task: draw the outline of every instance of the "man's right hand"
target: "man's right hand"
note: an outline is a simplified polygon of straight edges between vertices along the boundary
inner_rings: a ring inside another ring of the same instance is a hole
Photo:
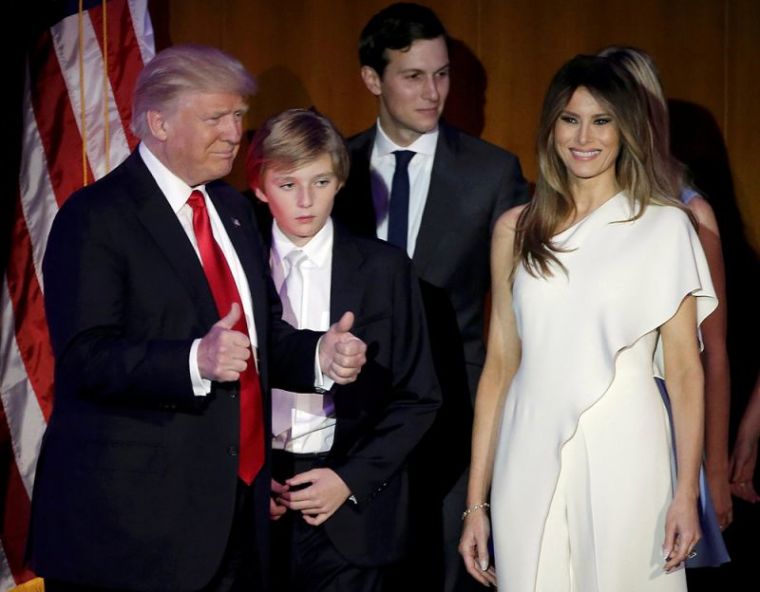
[[[233,303],[228,314],[217,322],[201,340],[197,351],[198,367],[202,377],[213,381],[226,382],[238,380],[241,373],[247,368],[247,361],[251,354],[249,338],[241,332],[232,330],[242,314],[240,304]]]
[[[289,486],[280,483],[274,479],[271,479],[270,510],[270,520],[277,520],[283,516],[289,509],[282,502],[281,496],[289,490]]]

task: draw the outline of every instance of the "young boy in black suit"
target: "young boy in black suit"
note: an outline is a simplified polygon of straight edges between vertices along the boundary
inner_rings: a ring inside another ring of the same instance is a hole
[[[403,558],[407,542],[408,502],[406,463],[409,454],[432,423],[440,401],[417,279],[405,252],[377,240],[352,237],[330,218],[335,195],[347,178],[349,162],[344,142],[329,120],[312,110],[292,109],[269,119],[254,136],[248,161],[249,182],[257,197],[268,205],[273,217],[270,261],[274,280],[283,302],[284,318],[297,327],[326,328],[337,311],[355,310],[354,334],[368,345],[367,362],[356,382],[314,394],[273,390],[273,474],[271,511],[274,519],[273,576],[279,590],[382,590],[386,569]]]

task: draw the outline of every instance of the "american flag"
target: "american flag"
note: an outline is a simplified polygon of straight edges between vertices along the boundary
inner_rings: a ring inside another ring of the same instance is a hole
[[[39,4],[50,27],[28,40],[23,97],[22,155],[14,209],[9,256],[0,292],[0,462],[0,592],[4,592],[34,576],[24,565],[24,554],[36,462],[53,399],[53,357],[45,319],[41,265],[49,230],[58,208],[73,191],[101,177],[127,157],[138,142],[129,129],[132,90],[140,69],[155,53],[152,27],[146,0],[55,0]]]

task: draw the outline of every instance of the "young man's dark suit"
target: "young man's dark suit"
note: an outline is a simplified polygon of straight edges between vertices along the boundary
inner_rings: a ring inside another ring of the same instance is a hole
[[[399,561],[407,549],[409,513],[407,462],[410,452],[432,424],[440,402],[440,394],[431,358],[425,320],[417,279],[407,258],[400,250],[375,239],[357,238],[335,223],[331,279],[330,317],[337,320],[345,309],[355,311],[356,319],[352,333],[367,344],[367,361],[355,382],[333,387],[336,421],[335,442],[322,465],[333,469],[348,486],[357,503],[348,500],[322,525],[326,536],[341,555],[356,566],[375,567]]]
[[[516,156],[495,146],[461,132],[441,122],[429,189],[413,257],[414,268],[421,280],[434,360],[443,396],[443,405],[435,424],[418,451],[413,477],[420,504],[416,517],[433,510],[455,485],[460,495],[449,499],[449,524],[456,528],[465,502],[465,481],[463,475],[469,463],[473,400],[485,357],[484,335],[486,295],[490,287],[490,238],[493,225],[502,212],[527,200],[527,187]],[[371,189],[370,159],[377,129],[373,127],[348,140],[352,164],[349,179],[335,200],[334,217],[359,235],[372,236],[376,235],[376,219]],[[434,527],[441,524],[434,514],[418,527],[425,543],[423,551],[436,548],[430,541]],[[448,538],[458,538],[458,532],[450,531]],[[468,583],[471,579],[462,569],[462,575]],[[429,578],[439,574],[425,574]]]
[[[219,567],[228,542],[236,507],[240,403],[238,382],[214,383],[207,397],[194,397],[188,366],[192,339],[203,337],[220,318],[199,260],[176,216],[137,152],[109,175],[73,195],[60,209],[50,233],[44,265],[47,318],[56,359],[55,405],[45,436],[37,470],[33,500],[30,551],[32,566],[40,575],[58,580],[119,589],[166,591],[197,590],[207,584]],[[266,434],[270,432],[269,382],[289,388],[308,388],[313,382],[315,349],[319,333],[297,332],[280,319],[281,312],[250,205],[244,197],[224,183],[210,183],[206,188],[223,222],[250,285],[256,328]],[[255,532],[260,565],[268,565],[269,468],[266,464],[251,487],[254,516],[242,529]]]

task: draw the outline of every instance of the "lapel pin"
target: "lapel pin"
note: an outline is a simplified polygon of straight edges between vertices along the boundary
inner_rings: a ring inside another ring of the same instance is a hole
[[[240,220],[236,218],[232,218],[232,222],[234,226],[239,227],[241,226]]]

